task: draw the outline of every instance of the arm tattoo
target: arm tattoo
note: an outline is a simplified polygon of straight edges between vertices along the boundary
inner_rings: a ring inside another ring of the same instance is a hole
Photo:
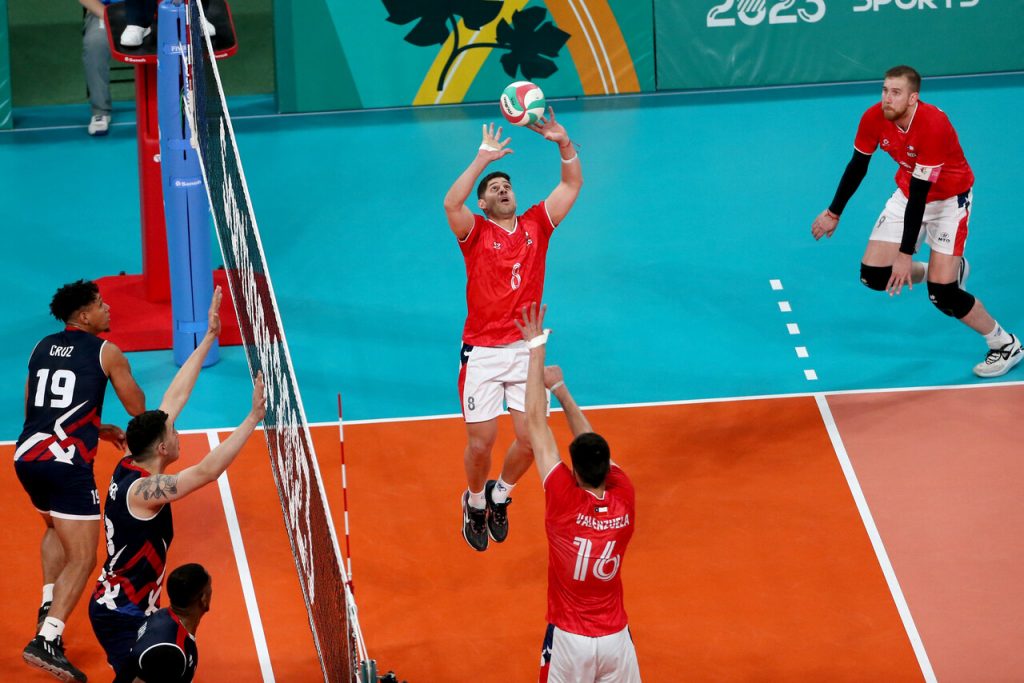
[[[145,501],[156,500],[177,494],[177,475],[168,475],[158,474],[142,479],[135,494],[141,496]]]

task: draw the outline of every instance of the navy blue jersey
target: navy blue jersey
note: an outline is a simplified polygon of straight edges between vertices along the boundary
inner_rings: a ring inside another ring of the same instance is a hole
[[[147,619],[140,629],[127,666],[118,675],[118,680],[132,681],[137,678],[148,683],[188,683],[192,681],[198,664],[198,652],[194,636],[183,626],[177,616],[167,609],[160,609]]]
[[[32,352],[28,366],[28,390],[24,428],[18,440],[15,459],[23,462],[51,460],[91,468],[96,454],[103,401],[108,380],[100,361],[101,349],[106,342],[93,334],[70,328],[43,338]]]
[[[165,569],[167,552],[173,538],[173,524],[170,504],[164,504],[156,515],[148,519],[139,519],[128,509],[127,497],[132,483],[151,474],[138,466],[130,456],[121,460],[113,473],[104,508],[104,521],[106,532],[107,558],[94,590],[93,599],[96,604],[127,615],[140,616],[150,615],[158,609]]]

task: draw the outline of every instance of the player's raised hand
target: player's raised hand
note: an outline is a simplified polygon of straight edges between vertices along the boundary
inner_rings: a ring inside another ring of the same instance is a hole
[[[551,366],[545,366],[544,371],[544,385],[549,390],[557,384],[564,383],[564,376],[560,367],[556,365]]]
[[[221,320],[219,314],[219,310],[222,300],[222,288],[218,285],[214,289],[208,314],[208,329],[207,333],[215,337],[219,337],[221,330]]]
[[[503,129],[499,125],[495,131],[494,123],[482,125],[482,141],[479,149],[478,156],[486,159],[488,163],[501,158],[514,152],[508,145],[511,141],[510,137],[502,141],[501,138]]]
[[[257,422],[262,421],[266,414],[266,389],[262,371],[259,371],[255,379],[252,400],[252,407],[250,414]]]
[[[838,225],[839,218],[826,209],[819,214],[813,221],[811,232],[815,240],[819,240],[823,236],[831,238]]]
[[[544,334],[543,325],[543,321],[546,311],[546,305],[538,305],[535,301],[523,307],[522,312],[522,323],[518,320],[512,320],[523,335],[524,340],[529,341]]]
[[[570,141],[569,137],[564,127],[556,121],[553,107],[549,106],[547,117],[542,117],[535,123],[529,125],[528,128],[542,135],[545,139],[553,141],[561,145]]]

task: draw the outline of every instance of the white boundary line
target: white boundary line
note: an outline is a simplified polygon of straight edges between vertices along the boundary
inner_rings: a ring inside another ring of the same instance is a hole
[[[892,566],[849,457],[824,394],[814,394],[816,403],[853,497],[900,616],[916,656],[924,678],[929,683],[936,683],[936,678],[928,657],[922,640],[915,624],[908,605]]]
[[[275,679],[268,647],[258,607],[255,590],[244,546],[227,472],[226,470],[219,476],[217,481],[242,589],[263,681],[267,683],[274,683]],[[211,450],[217,447],[220,443],[218,435],[215,431],[206,431]]]
[[[652,407],[760,400],[868,394],[876,393],[880,394],[961,389],[982,389],[1000,387],[1024,386],[1024,380],[965,384],[865,389],[840,390],[824,392],[802,392],[741,396],[712,397],[663,401],[581,406],[583,410],[597,410]],[[400,416],[346,420],[347,425],[371,424],[438,420],[460,418],[462,413],[452,413],[420,416]],[[235,425],[221,427],[185,429],[178,430],[180,434],[205,434],[210,431],[233,431]],[[337,421],[308,422],[309,427],[337,427]],[[0,440],[0,446],[16,445],[16,440]],[[552,408],[555,413],[561,408]],[[263,430],[261,425],[256,431]]]

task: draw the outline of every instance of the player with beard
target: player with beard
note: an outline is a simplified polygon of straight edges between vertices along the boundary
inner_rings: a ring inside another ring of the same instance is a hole
[[[833,235],[845,207],[864,177],[872,154],[879,146],[897,162],[896,189],[875,224],[861,264],[861,282],[871,289],[897,295],[905,286],[926,282],[930,300],[943,314],[954,317],[984,337],[989,349],[984,360],[972,369],[979,377],[996,377],[1005,374],[1023,359],[1020,339],[1002,328],[986,309],[982,302],[963,288],[970,270],[964,254],[973,202],[972,187],[975,179],[948,116],[940,109],[919,99],[921,76],[910,66],[895,66],[885,73],[881,100],[863,113],[855,139],[853,156],[842,177],[831,204],[813,220],[812,235],[816,240]],[[923,240],[931,247],[928,262],[911,260]]]

